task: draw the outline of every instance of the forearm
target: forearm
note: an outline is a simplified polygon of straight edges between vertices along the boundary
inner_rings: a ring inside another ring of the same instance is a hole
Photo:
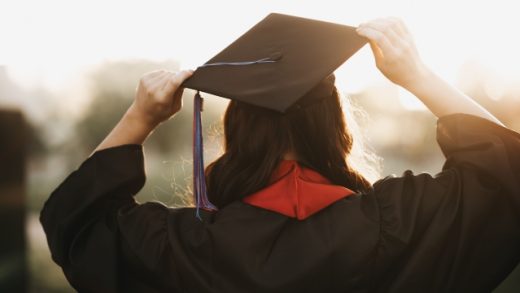
[[[151,133],[155,127],[144,122],[138,117],[129,109],[123,116],[117,124],[107,136],[97,147],[94,152],[104,149],[118,146],[128,144],[142,144]]]
[[[182,108],[182,96],[183,90],[180,86],[188,77],[192,75],[193,71],[181,71],[176,73],[163,70],[159,70],[144,75],[140,80],[134,102],[114,128],[95,150],[95,151],[127,144],[142,144],[158,125],[167,120],[177,113]]]
[[[475,101],[442,79],[434,73],[426,69],[417,80],[403,87],[406,89],[417,97],[431,110],[433,114],[439,117],[457,113],[463,113],[481,117],[502,125],[500,121]]]
[[[403,87],[419,98],[434,114],[439,117],[451,114],[462,113],[478,116],[500,124],[499,120],[473,100],[443,80],[424,65],[418,53],[411,35],[407,28],[401,20],[394,18],[378,19],[360,25],[357,29],[358,34],[368,39],[373,52],[378,69],[391,81]]]

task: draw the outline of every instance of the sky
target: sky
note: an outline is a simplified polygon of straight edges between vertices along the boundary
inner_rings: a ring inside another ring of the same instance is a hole
[[[456,83],[461,73],[461,67],[469,62],[477,62],[495,74],[491,88],[497,88],[520,80],[520,42],[517,37],[520,20],[517,16],[516,2],[501,0],[490,1],[460,0],[414,1],[410,0],[384,1],[367,0],[359,1],[274,1],[270,0],[226,1],[161,1],[157,0],[141,1],[125,1],[91,0],[87,1],[57,0],[40,1],[34,0],[0,1],[0,66],[5,66],[11,79],[24,88],[42,87],[58,93],[71,92],[80,85],[84,73],[102,62],[137,58],[157,61],[167,59],[178,60],[183,68],[193,68],[205,62],[271,12],[282,13],[353,25],[378,17],[395,16],[402,18],[414,35],[418,49],[425,63],[450,82]],[[339,87],[349,92],[356,92],[371,84],[386,81],[375,67],[369,47],[365,47],[336,72]],[[80,95],[69,100],[81,99]]]

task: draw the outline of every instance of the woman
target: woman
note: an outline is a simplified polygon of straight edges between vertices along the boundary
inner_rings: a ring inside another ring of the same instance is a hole
[[[390,18],[371,21],[359,26],[356,32],[369,40],[378,68],[390,80],[413,93],[438,117],[438,141],[447,159],[442,172],[434,176],[405,172],[402,177],[384,178],[372,186],[345,162],[353,140],[346,131],[336,91],[311,106],[282,115],[238,102],[231,102],[224,118],[226,153],[207,168],[209,198],[219,208],[218,212],[202,211],[203,222],[193,216],[192,208],[172,209],[158,203],[137,204],[133,198],[144,183],[142,143],[160,123],[167,120],[182,108],[182,83],[193,73],[158,71],[146,75],[140,80],[135,100],[121,120],[90,157],[53,192],[40,215],[54,261],[61,266],[70,283],[80,292],[467,292],[491,292],[517,264],[520,258],[520,135],[503,127],[497,119],[473,101],[437,77],[421,62],[409,32],[399,20]],[[246,141],[248,132],[262,135],[260,141]],[[305,143],[304,137],[310,133],[321,136],[312,143]],[[318,86],[334,84],[330,76]]]

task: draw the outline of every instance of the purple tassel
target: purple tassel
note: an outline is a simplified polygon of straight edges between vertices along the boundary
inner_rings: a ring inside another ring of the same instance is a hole
[[[194,101],[194,110],[193,133],[193,194],[196,206],[196,217],[202,220],[200,216],[200,208],[211,211],[215,211],[218,209],[209,200],[207,196],[207,191],[204,170],[203,147],[203,142],[201,116],[203,100],[199,92],[197,91]]]

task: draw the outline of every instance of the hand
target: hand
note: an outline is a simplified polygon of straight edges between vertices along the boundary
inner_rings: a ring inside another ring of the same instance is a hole
[[[377,68],[391,81],[407,89],[417,86],[417,84],[423,82],[429,71],[421,60],[414,43],[413,38],[407,28],[401,20],[396,18],[380,18],[361,24],[357,29],[358,34],[368,39],[373,52]]]
[[[401,20],[394,18],[385,18],[371,21],[360,25],[357,29],[358,34],[368,39],[378,68],[389,80],[405,88],[417,97],[438,117],[459,113],[463,113],[478,116],[495,122],[501,125],[499,120],[473,100],[443,80],[426,67],[420,58],[411,35]]]
[[[177,73],[161,70],[145,74],[140,80],[135,99],[133,103],[118,123],[94,151],[127,144],[142,144],[146,139],[160,123],[170,118],[182,108],[182,99],[183,89],[181,85],[186,79],[192,75],[193,71],[181,71]]]
[[[128,115],[153,129],[160,123],[169,119],[182,108],[182,98],[183,90],[180,86],[184,81],[192,75],[193,71],[181,71],[176,73],[164,70],[159,70],[144,75],[140,80],[137,90],[136,96],[134,101],[127,113]]]

